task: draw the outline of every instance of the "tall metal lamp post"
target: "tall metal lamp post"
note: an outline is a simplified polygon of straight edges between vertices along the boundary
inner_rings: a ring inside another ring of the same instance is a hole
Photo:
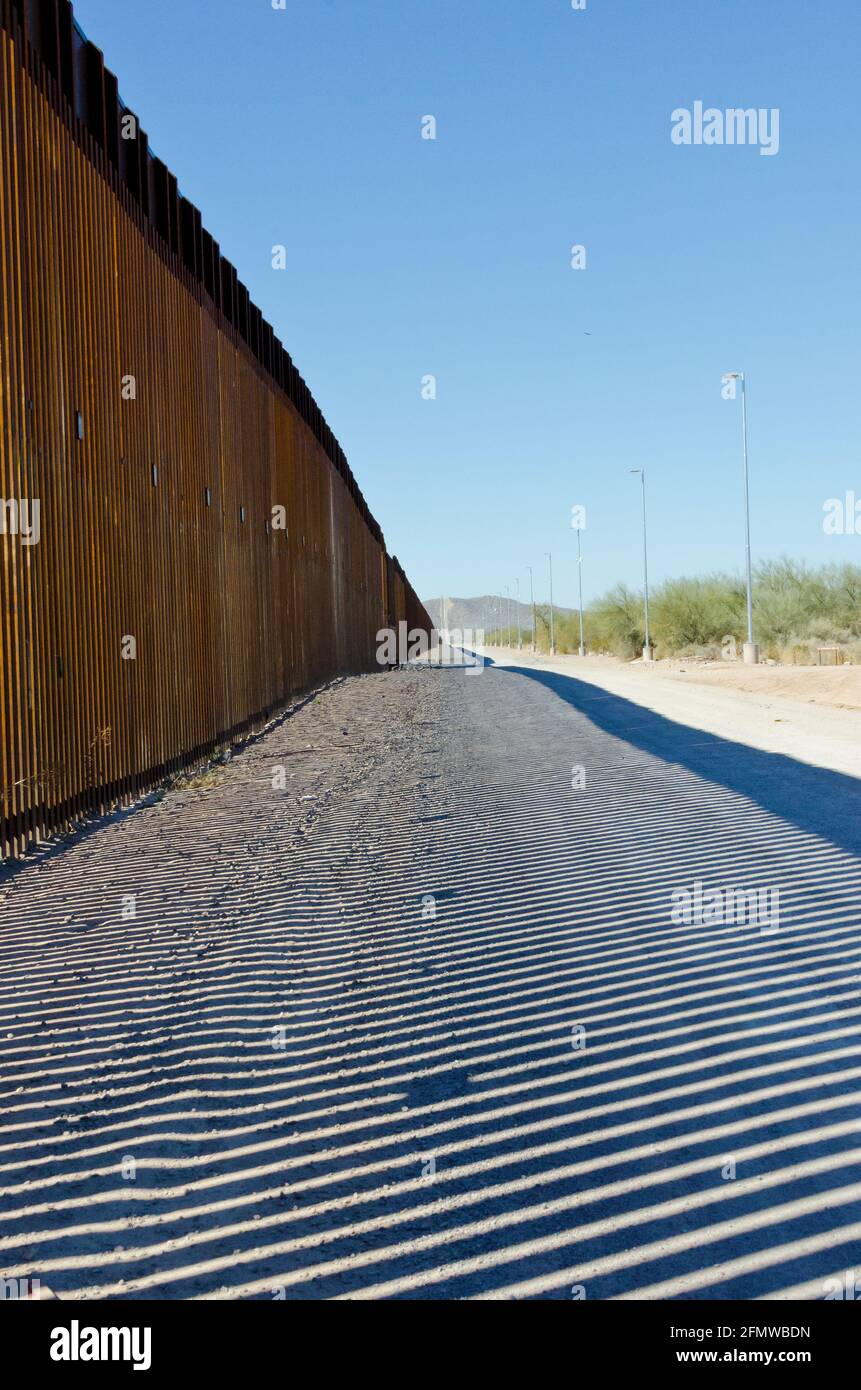
[[[549,562],[550,590],[550,637],[551,655],[556,655],[554,616],[553,587],[552,553],[547,551],[546,556]]]
[[[747,640],[743,648],[743,659],[746,664],[759,664],[759,648],[754,638],[753,625],[752,572],[750,518],[748,442],[746,395],[746,384],[744,372],[725,373],[724,381],[736,380],[741,383],[745,511]]]
[[[645,642],[643,653],[643,662],[652,662],[652,651],[650,639],[648,571],[647,540],[646,498],[645,487],[645,469],[630,469],[630,474],[641,476],[642,492],[643,545]]]
[[[530,576],[530,601],[532,616],[532,638],[531,649],[534,654],[536,651],[537,631],[536,628],[536,617],[534,592],[533,568],[530,564],[527,568]]]
[[[581,657],[585,656],[584,623],[582,577],[581,527],[577,527],[578,567],[579,605],[579,654]]]

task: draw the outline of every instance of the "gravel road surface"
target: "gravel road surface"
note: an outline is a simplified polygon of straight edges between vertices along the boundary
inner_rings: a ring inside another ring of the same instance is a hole
[[[861,783],[854,777],[690,725],[601,686],[550,669],[490,668],[480,673],[420,669],[346,679],[320,693],[222,767],[42,851],[0,880],[0,1276],[37,1277],[62,1298],[765,1298],[825,1296],[827,1280],[861,1264]]]

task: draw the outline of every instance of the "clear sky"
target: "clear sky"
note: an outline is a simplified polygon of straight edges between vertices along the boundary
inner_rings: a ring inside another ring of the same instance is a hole
[[[495,592],[534,565],[542,598],[548,550],[553,550],[557,600],[573,604],[576,587],[571,505],[587,505],[583,580],[588,599],[620,579],[640,584],[639,488],[628,468],[646,467],[653,578],[742,566],[743,528],[740,409],[721,399],[721,373],[741,369],[748,374],[754,555],[861,561],[861,535],[825,536],[823,501],[861,487],[859,460],[859,195],[861,3],[847,0],[589,0],[580,12],[567,0],[287,0],[283,12],[262,0],[76,0],[75,16],[120,78],[120,90],[297,362],[340,441],[388,541],[423,597]],[[779,153],[767,157],[754,145],[674,145],[671,115],[700,101],[707,107],[780,109]],[[287,246],[287,271],[270,267],[275,243]],[[586,270],[570,268],[574,244],[586,246]],[[437,377],[437,400],[422,400],[422,378]],[[437,118],[437,140],[420,138],[426,115]]]

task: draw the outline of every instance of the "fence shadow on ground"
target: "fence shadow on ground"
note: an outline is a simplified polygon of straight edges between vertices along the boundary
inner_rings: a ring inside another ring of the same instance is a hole
[[[756,748],[673,721],[634,702],[574,677],[526,667],[509,666],[502,668],[535,681],[577,709],[603,731],[672,764],[678,764],[706,780],[715,781],[795,825],[825,837],[854,854],[861,853],[861,779]]]
[[[861,864],[825,803],[844,780],[684,730],[578,683],[490,668],[478,678],[454,670],[373,676],[390,699],[423,683],[427,693],[409,753],[386,746],[386,759],[332,802],[301,841],[279,830],[268,781],[273,761],[310,756],[300,720],[248,750],[220,785],[175,817],[167,800],[49,859],[31,884],[18,875],[3,910],[0,1026],[5,1037],[0,1138],[0,1275],[35,1275],[66,1298],[551,1298],[687,1298],[824,1297],[826,1280],[861,1260]],[[776,885],[781,891],[780,933],[766,937],[753,923],[675,924],[668,913],[672,888],[699,878],[710,884]],[[348,721],[355,739],[374,716],[367,683]],[[138,919],[119,920],[119,896],[138,893]],[[586,786],[572,789],[572,765],[587,769]]]

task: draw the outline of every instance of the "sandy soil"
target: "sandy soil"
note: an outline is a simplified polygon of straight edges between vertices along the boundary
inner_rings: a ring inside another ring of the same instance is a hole
[[[553,659],[568,669],[582,668],[595,676],[602,672],[610,676],[621,671],[640,673],[652,680],[656,677],[757,694],[778,696],[804,703],[815,703],[843,709],[861,710],[861,666],[825,667],[806,667],[764,663],[754,667],[735,662],[670,659],[658,661],[646,667],[641,661],[627,662],[608,656],[588,656],[581,662],[579,657],[565,655]],[[487,649],[487,655],[495,660],[498,654],[508,663],[511,659],[512,649]],[[550,658],[532,656],[527,649],[517,655],[542,664]]]
[[[739,663],[703,663],[680,661],[662,661],[655,664],[655,673],[662,677],[768,696],[777,696],[801,702],[861,711],[861,667],[847,666],[837,668],[766,665],[747,667]]]

